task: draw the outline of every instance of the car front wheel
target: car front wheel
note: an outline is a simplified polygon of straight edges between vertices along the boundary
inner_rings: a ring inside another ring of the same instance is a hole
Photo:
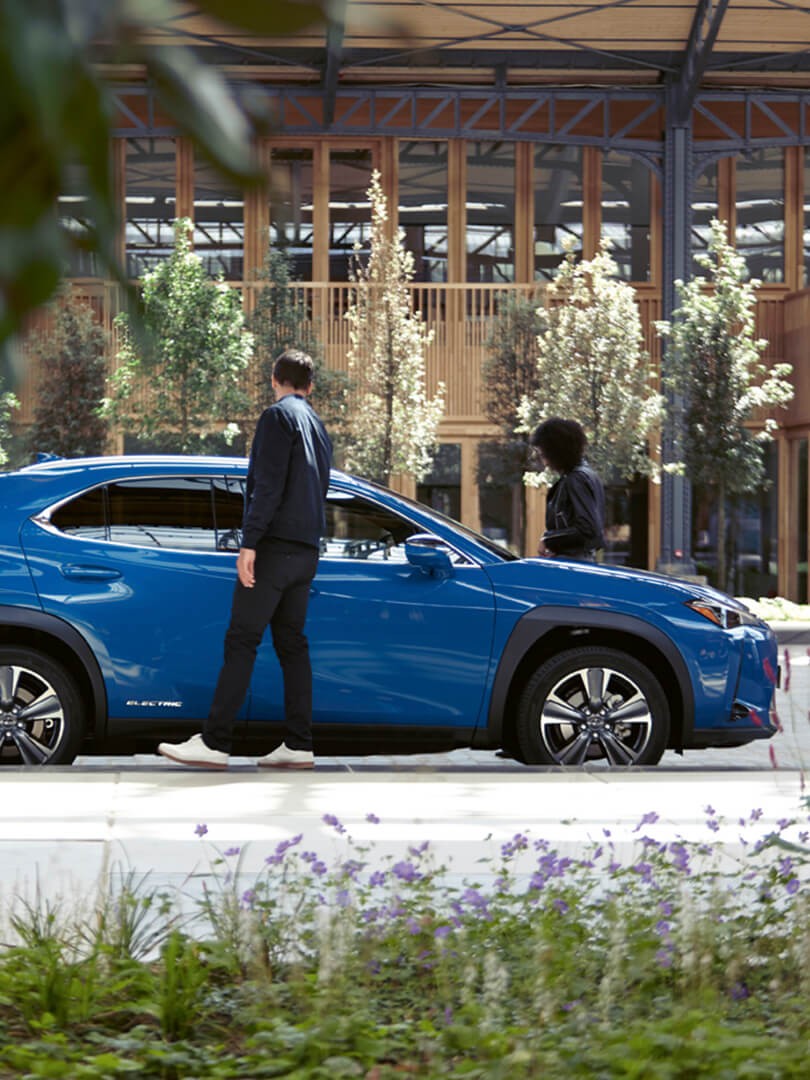
[[[79,749],[83,735],[79,694],[72,678],[62,666],[45,655],[33,650],[0,648],[0,765],[21,765],[67,764],[73,761]]]
[[[655,765],[666,748],[669,734],[669,708],[660,683],[645,666],[623,652],[607,648],[584,647],[562,653],[545,662],[530,679],[521,696],[517,724],[517,737],[521,760],[530,764],[579,765],[602,759],[611,766]]]

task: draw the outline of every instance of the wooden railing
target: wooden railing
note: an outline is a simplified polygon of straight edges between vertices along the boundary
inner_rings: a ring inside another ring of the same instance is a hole
[[[487,341],[505,294],[529,295],[542,305],[545,293],[542,285],[437,284],[415,283],[411,287],[415,307],[434,336],[428,351],[428,387],[432,392],[440,380],[447,387],[445,416],[449,420],[483,421],[481,370],[487,351]],[[295,283],[290,287],[295,291],[304,311],[312,318],[318,338],[322,341],[328,366],[345,371],[350,329],[345,315],[350,303],[352,285],[345,283]],[[766,358],[770,362],[783,359],[785,346],[785,289],[762,289],[757,306],[757,334],[769,341]],[[89,304],[110,336],[110,366],[114,365],[116,344],[113,320],[120,307],[120,291],[114,283],[95,280],[78,280],[73,283],[74,295]],[[641,283],[636,289],[646,347],[656,364],[660,356],[660,343],[653,324],[661,317],[661,301],[658,287]],[[40,373],[32,335],[24,349],[28,357],[23,383],[18,389],[22,407],[16,418],[24,424],[30,421]],[[261,283],[235,283],[244,293],[247,310],[251,310]],[[50,317],[45,310],[33,321],[32,332],[47,331]]]

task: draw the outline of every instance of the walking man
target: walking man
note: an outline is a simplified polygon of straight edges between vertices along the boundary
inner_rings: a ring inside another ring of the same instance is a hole
[[[249,687],[258,647],[269,622],[284,681],[285,733],[281,745],[257,761],[261,767],[306,769],[314,766],[312,735],[312,671],[304,628],[311,583],[317,568],[320,540],[325,530],[324,500],[327,493],[332,452],[331,442],[321,421],[306,399],[312,389],[313,364],[309,355],[297,350],[287,350],[276,359],[271,380],[276,402],[264,411],[258,422],[250,454],[242,542],[237,561],[237,575],[230,622],[225,638],[224,659],[204,731],[179,744],[160,743],[158,752],[169,759],[190,766],[225,768],[228,764],[234,724]]]

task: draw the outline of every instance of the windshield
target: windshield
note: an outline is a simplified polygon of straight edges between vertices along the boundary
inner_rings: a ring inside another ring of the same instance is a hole
[[[433,508],[425,505],[395,491],[395,496],[400,502],[413,508],[421,513],[431,517],[450,527],[492,554],[505,561],[517,560],[519,557],[506,548],[491,539]],[[390,490],[369,480],[364,479],[364,483],[383,492],[387,492]]]

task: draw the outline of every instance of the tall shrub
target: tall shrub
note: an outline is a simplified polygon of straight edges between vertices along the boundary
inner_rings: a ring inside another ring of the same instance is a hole
[[[53,306],[53,329],[39,340],[40,375],[33,423],[29,433],[29,444],[33,451],[51,453],[64,457],[92,456],[104,453],[108,432],[108,422],[102,414],[107,375],[105,354],[107,338],[88,304],[76,300],[66,287]]]
[[[593,260],[577,262],[569,249],[556,279],[549,286],[545,327],[538,337],[537,387],[523,398],[518,414],[526,430],[554,415],[579,420],[588,435],[588,460],[605,481],[615,474],[623,478],[655,473],[650,444],[661,416],[663,400],[655,386],[655,375],[644,347],[641,321],[633,288],[618,279],[616,264],[604,242]],[[537,475],[527,474],[528,483],[538,483]]]
[[[679,302],[671,322],[657,322],[658,333],[668,339],[666,381],[675,398],[676,414],[683,428],[683,460],[674,464],[699,488],[703,488],[716,502],[718,529],[718,585],[727,588],[727,502],[760,488],[765,482],[763,447],[778,423],[764,411],[789,404],[794,392],[787,378],[792,365],[781,363],[769,367],[761,361],[767,342],[755,336],[756,290],[760,282],[748,279],[745,259],[727,242],[726,223],[713,219],[708,250],[695,258],[708,273],[676,284]]]
[[[246,329],[240,293],[221,280],[211,280],[191,246],[192,223],[186,218],[175,222],[175,244],[171,256],[144,277],[141,290],[145,334],[133,334],[127,314],[118,318],[123,341],[118,356],[118,369],[111,379],[107,411],[124,430],[144,440],[159,441],[162,449],[186,453],[203,451],[211,446],[211,437],[219,433],[234,434],[238,421],[250,413],[250,402],[241,384],[252,353],[253,337]]]
[[[510,488],[513,494],[513,537],[522,545],[526,516],[526,498],[523,477],[530,467],[529,430],[520,424],[519,407],[524,398],[534,399],[538,390],[538,338],[546,326],[545,314],[535,299],[505,292],[487,344],[487,353],[482,366],[483,406],[486,417],[500,430],[497,438],[483,441],[479,444],[478,463],[478,485],[493,485]]]
[[[374,172],[368,192],[372,216],[369,254],[365,258],[356,252],[350,274],[353,285],[351,304],[346,314],[350,327],[349,372],[354,384],[348,421],[348,439],[345,454],[347,468],[386,484],[394,473],[408,473],[421,480],[430,469],[437,440],[437,431],[444,405],[444,386],[439,384],[435,397],[429,398],[426,387],[426,351],[432,337],[414,306],[409,286],[414,276],[413,256],[405,247],[403,230],[389,234],[387,207],[378,172]]]
[[[2,382],[0,382],[0,467],[4,467],[8,463],[9,457],[7,449],[11,440],[10,419],[12,411],[20,405],[13,393],[2,391]]]
[[[282,250],[270,249],[259,277],[262,287],[258,291],[255,306],[248,322],[254,341],[256,379],[254,389],[258,410],[268,405],[273,364],[279,353],[288,348],[301,349],[312,357],[315,367],[314,387],[311,400],[325,423],[336,448],[341,445],[346,419],[349,380],[346,373],[329,368],[325,362],[317,325],[291,285],[290,259]]]

